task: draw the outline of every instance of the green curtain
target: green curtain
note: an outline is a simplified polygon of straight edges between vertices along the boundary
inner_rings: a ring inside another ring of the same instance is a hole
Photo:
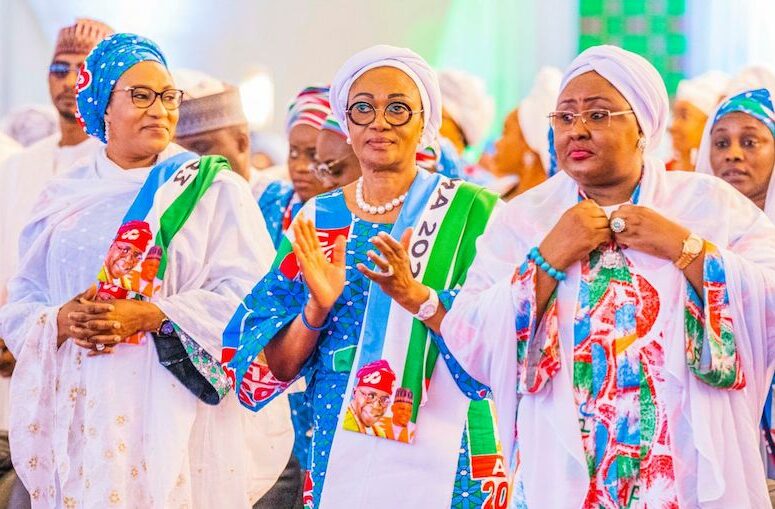
[[[655,65],[662,75],[670,95],[674,94],[679,81],[683,78],[686,67],[687,41],[684,28],[685,24],[686,0],[579,0],[580,22],[579,51],[595,45],[604,44],[613,44],[642,55]]]

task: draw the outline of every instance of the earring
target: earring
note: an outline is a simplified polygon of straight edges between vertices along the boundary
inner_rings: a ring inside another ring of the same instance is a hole
[[[642,151],[645,151],[645,149],[647,145],[647,141],[645,137],[640,137],[638,140],[637,144],[637,148]]]
[[[346,142],[348,145],[352,145],[352,141],[350,137],[349,136],[346,138]]]

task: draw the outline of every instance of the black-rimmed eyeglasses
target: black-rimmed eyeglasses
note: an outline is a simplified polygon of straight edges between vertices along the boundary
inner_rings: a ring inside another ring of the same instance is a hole
[[[126,87],[122,89],[113,91],[113,93],[125,91],[130,93],[131,100],[135,107],[146,109],[153,105],[157,98],[160,98],[162,104],[166,110],[174,110],[178,109],[182,101],[184,91],[177,89],[168,89],[161,92],[157,92],[147,87],[136,86],[138,87]]]
[[[415,114],[423,112],[423,109],[413,111],[407,104],[400,102],[389,103],[385,109],[378,109],[369,103],[364,101],[360,101],[353,104],[346,110],[348,117],[353,124],[361,126],[366,126],[371,124],[376,118],[376,111],[382,111],[386,122],[395,127],[399,127],[408,123]]]

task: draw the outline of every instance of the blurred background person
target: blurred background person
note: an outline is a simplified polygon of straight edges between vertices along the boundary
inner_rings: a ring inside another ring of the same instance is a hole
[[[694,78],[682,80],[679,84],[676,93],[672,113],[672,122],[668,129],[671,137],[673,150],[673,159],[666,164],[667,170],[676,170],[693,171],[696,163],[696,158],[705,125],[709,116],[719,103],[730,81],[730,77],[725,73],[718,71],[710,71]]]
[[[58,114],[56,109],[48,105],[36,104],[29,104],[14,109],[5,116],[2,121],[2,131],[20,144],[25,147],[29,146],[40,140],[56,134],[59,130],[58,123]]]
[[[315,161],[311,164],[315,174],[326,187],[339,188],[355,181],[362,175],[359,163],[345,132],[341,128],[334,115],[329,115],[326,119],[319,134],[317,139]]]
[[[260,194],[260,172],[251,165],[249,130],[238,89],[198,71],[178,70],[174,74],[176,82],[184,92],[184,99],[181,104],[175,140],[181,146],[200,155],[221,155],[227,158],[232,170],[250,184],[255,198]],[[278,507],[293,507],[296,502],[301,503],[301,475],[299,461],[292,453],[294,438],[288,401],[279,401],[264,412],[253,415],[245,412],[246,428],[256,475],[269,490],[255,505],[255,509],[272,509]]]
[[[48,75],[48,81],[50,97],[59,115],[59,129],[53,134],[35,143],[7,159],[0,168],[0,180],[4,189],[14,190],[0,202],[0,245],[5,246],[0,252],[0,307],[5,301],[7,279],[15,272],[18,263],[17,256],[19,235],[30,214],[33,204],[46,183],[53,177],[64,172],[80,159],[88,156],[96,151],[100,143],[86,134],[76,120],[75,86],[79,68],[92,48],[102,39],[114,31],[99,21],[88,19],[78,19],[74,25],[62,28],[59,32]]]
[[[546,180],[549,166],[549,146],[548,135],[550,124],[548,116],[555,107],[562,74],[557,68],[544,67],[538,73],[528,96],[523,99],[518,108],[512,111],[506,118],[501,136],[495,144],[491,169],[497,180],[491,184],[491,188],[500,193],[503,200],[508,200]]]
[[[318,136],[326,119],[331,113],[328,95],[329,86],[310,86],[303,89],[294,99],[288,107],[285,130],[288,137],[289,148],[287,166],[291,182],[280,180],[270,183],[259,198],[259,204],[271,237],[277,247],[283,235],[296,214],[307,200],[331,189],[318,179],[312,171],[311,166],[315,161]]]

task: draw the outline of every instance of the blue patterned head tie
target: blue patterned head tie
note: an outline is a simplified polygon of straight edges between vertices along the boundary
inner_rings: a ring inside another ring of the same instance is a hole
[[[89,54],[80,70],[76,84],[77,102],[76,118],[86,133],[97,138],[106,143],[104,115],[110,100],[110,96],[116,83],[123,74],[137,63],[145,61],[155,61],[167,67],[166,60],[158,46],[152,41],[144,37],[130,33],[117,33],[102,40]]]
[[[743,112],[755,118],[766,125],[775,139],[775,112],[770,93],[767,89],[763,88],[743,92],[728,99],[721,105],[714,119],[714,125],[724,116],[733,112]]]

